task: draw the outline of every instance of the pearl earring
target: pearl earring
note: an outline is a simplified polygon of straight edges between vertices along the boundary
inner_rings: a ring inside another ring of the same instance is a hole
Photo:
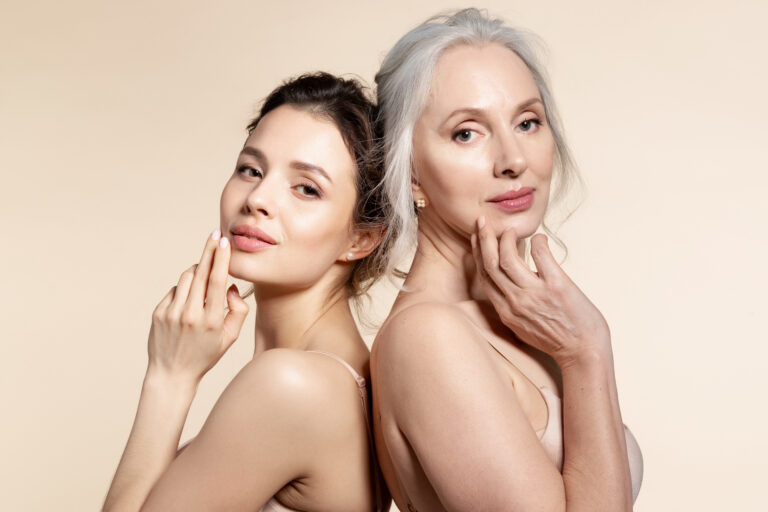
[[[347,261],[351,261],[353,260],[355,256],[354,253],[350,252],[347,255]]]
[[[425,208],[427,204],[427,202],[425,198],[420,198],[415,201],[415,203],[417,208]]]

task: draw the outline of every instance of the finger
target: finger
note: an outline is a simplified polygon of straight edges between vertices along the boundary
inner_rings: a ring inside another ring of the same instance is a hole
[[[503,272],[516,284],[521,287],[525,287],[534,284],[538,281],[535,275],[527,266],[521,257],[518,251],[518,245],[521,241],[518,238],[514,228],[509,228],[502,233],[499,243],[499,265]]]
[[[229,287],[226,295],[229,311],[224,320],[223,327],[225,334],[226,349],[237,339],[245,319],[249,311],[249,306],[240,296],[237,286],[234,284]]]
[[[550,281],[561,278],[564,273],[551,252],[548,245],[548,241],[546,235],[542,234],[537,234],[531,240],[531,254],[539,274],[545,281]]]
[[[494,284],[488,281],[483,281],[483,289],[487,297],[503,324],[512,330],[519,322],[519,320],[513,313],[509,303],[509,298],[502,293]]]
[[[495,292],[494,295],[503,295],[496,286],[485,271],[479,245],[477,242],[477,237],[474,233],[471,238],[472,251],[475,262],[482,285],[490,299],[490,292]]]
[[[222,237],[215,251],[212,268],[209,276],[205,306],[206,314],[213,316],[218,319],[224,316],[225,298],[225,288],[228,274],[231,249],[229,241],[226,237]]]
[[[173,299],[167,311],[173,316],[178,317],[183,309],[186,302],[197,265],[196,263],[182,273],[180,277],[174,293]]]
[[[503,292],[514,293],[515,290],[519,288],[516,283],[509,278],[499,267],[499,252],[498,241],[494,233],[490,227],[483,222],[481,217],[478,223],[479,230],[477,242],[482,260],[482,267],[490,280]]]
[[[473,233],[471,236],[471,243],[473,259],[477,270],[478,276],[484,281],[490,280],[489,279],[483,265],[482,255],[479,246],[477,234]]]
[[[164,315],[167,309],[170,305],[173,299],[176,290],[176,286],[173,286],[161,300],[155,308],[153,312],[153,317],[158,318]]]
[[[481,279],[481,283],[486,296],[489,300],[503,322],[508,327],[515,322],[516,317],[512,314],[508,299],[490,279],[483,272],[479,272]],[[473,255],[478,268],[482,268],[482,261],[475,235],[473,234],[471,239]]]
[[[482,251],[480,247],[478,235],[476,234],[472,234],[471,239],[472,253],[477,270],[483,286],[489,286],[498,290],[497,286],[490,277],[487,271],[486,271],[483,259]]]
[[[220,231],[216,229],[210,235],[206,243],[192,283],[189,295],[187,300],[189,309],[202,309],[206,294],[206,290],[211,269],[214,253],[221,237]]]

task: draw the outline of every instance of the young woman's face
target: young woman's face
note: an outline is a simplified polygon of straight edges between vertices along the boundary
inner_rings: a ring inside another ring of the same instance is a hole
[[[414,173],[417,183],[414,196],[425,195],[429,204],[420,214],[420,222],[438,222],[467,237],[475,231],[476,219],[482,214],[497,234],[510,227],[514,227],[519,237],[531,236],[541,223],[547,206],[553,166],[554,143],[538,89],[528,68],[515,53],[497,43],[483,46],[462,45],[447,49],[438,60],[427,106],[414,128]]]
[[[342,275],[343,259],[351,244],[351,221],[357,193],[355,185],[356,165],[337,127],[332,121],[289,105],[283,105],[267,114],[248,138],[238,158],[235,171],[223,190],[220,205],[222,233],[232,241],[230,275],[255,283],[291,288],[306,288],[316,283],[332,269]]]

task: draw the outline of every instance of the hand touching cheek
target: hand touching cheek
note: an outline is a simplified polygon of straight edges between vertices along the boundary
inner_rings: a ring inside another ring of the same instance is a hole
[[[564,272],[554,258],[548,247],[546,236],[539,234],[531,239],[531,253],[538,272],[532,272],[517,253],[517,236],[513,228],[506,230],[498,241],[492,229],[480,217],[476,234],[472,235],[473,256],[486,293],[501,319],[522,341],[552,356],[562,368],[588,353],[610,351],[610,334],[608,326],[602,314]]]

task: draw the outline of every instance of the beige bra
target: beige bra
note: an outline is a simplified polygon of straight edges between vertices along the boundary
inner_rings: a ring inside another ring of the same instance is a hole
[[[547,422],[544,429],[536,431],[544,450],[560,472],[562,472],[564,455],[562,415],[562,406],[561,399],[546,386],[537,386],[547,406],[548,413]],[[632,482],[633,502],[635,501],[640,490],[643,474],[643,461],[641,452],[637,442],[629,429],[624,425],[626,443]],[[491,345],[506,361],[515,366],[494,343],[489,340]]]

